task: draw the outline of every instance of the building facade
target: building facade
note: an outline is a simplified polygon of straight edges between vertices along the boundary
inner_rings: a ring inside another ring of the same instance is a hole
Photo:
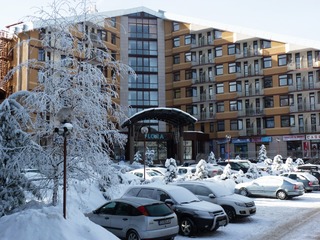
[[[184,127],[184,160],[206,158],[212,151],[218,159],[233,158],[237,156],[243,158],[256,159],[262,144],[267,148],[268,157],[272,158],[279,153],[284,158],[317,159],[320,151],[320,81],[319,77],[320,61],[320,49],[307,43],[296,43],[287,38],[266,37],[262,34],[253,34],[207,23],[192,22],[187,18],[173,17],[162,11],[155,11],[143,7],[127,10],[99,13],[99,17],[107,19],[110,24],[97,28],[85,23],[75,23],[93,38],[104,39],[109,51],[115,59],[127,64],[135,70],[137,76],[122,76],[119,80],[119,103],[128,109],[129,116],[149,108],[161,107],[178,108],[197,118],[197,123]],[[41,38],[41,30],[22,23],[10,26],[7,33],[2,32],[0,42],[1,92],[3,98],[16,91],[32,89],[36,84],[37,69],[22,69],[3,85],[4,74],[24,60],[33,58],[43,61],[53,57],[51,52],[33,42],[21,45],[12,52],[8,51],[14,45],[29,37]],[[143,148],[143,140],[147,140],[149,148],[155,150],[157,160],[175,156],[168,156],[167,141],[175,138],[173,126],[168,125],[163,122],[149,119],[136,126],[136,150]],[[146,126],[150,129],[147,138],[139,133],[142,126]],[[119,148],[117,158],[127,158]],[[119,129],[125,133],[127,129]],[[113,74],[107,71],[106,75]]]

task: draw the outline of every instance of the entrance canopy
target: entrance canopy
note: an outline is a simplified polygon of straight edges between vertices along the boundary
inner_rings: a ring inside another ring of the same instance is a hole
[[[185,112],[179,109],[173,108],[163,108],[159,107],[161,108],[150,108],[137,113],[132,116],[124,122],[122,123],[121,127],[124,128],[143,120],[151,120],[149,119],[163,121],[173,125],[174,126],[181,126],[179,127],[186,126],[192,124],[194,124],[197,120],[196,118]]]

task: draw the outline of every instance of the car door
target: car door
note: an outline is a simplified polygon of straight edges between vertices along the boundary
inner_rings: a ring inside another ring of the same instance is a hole
[[[111,232],[113,232],[112,229],[111,224],[113,215],[114,215],[116,203],[115,201],[112,201],[99,208],[91,218],[92,221],[101,226],[105,228]]]
[[[116,236],[121,237],[125,237],[126,233],[127,226],[130,226],[132,222],[132,218],[131,214],[132,210],[132,206],[126,203],[120,202],[118,202],[115,207],[114,216],[113,214],[112,219],[109,224],[109,228]]]

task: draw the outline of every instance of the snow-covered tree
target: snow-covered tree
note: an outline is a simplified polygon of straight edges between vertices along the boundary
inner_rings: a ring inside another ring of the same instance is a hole
[[[16,101],[17,93],[4,100],[0,105],[0,217],[8,213],[14,209],[24,204],[25,204],[25,191],[29,191],[39,199],[41,196],[37,188],[24,174],[22,170],[29,164],[23,156],[32,154],[32,152],[39,153],[40,146],[32,142],[30,134],[24,132],[32,127],[30,116],[20,104]]]
[[[208,175],[207,162],[203,159],[202,159],[197,163],[196,167],[196,171],[194,175],[195,177],[195,178],[199,179],[203,179],[208,177]]]
[[[267,152],[266,148],[264,144],[263,143],[260,147],[258,155],[258,162],[264,162],[266,158],[267,160],[268,156],[267,158]]]
[[[235,158],[237,160],[241,160],[241,158],[238,154]]]
[[[208,157],[208,163],[216,164],[217,162],[215,158],[215,154],[211,151]]]
[[[304,163],[303,159],[299,158],[297,158],[295,162],[297,165],[303,165]]]
[[[152,149],[150,149],[147,147],[145,155],[146,159],[146,165],[150,166],[153,165],[153,160],[155,155],[155,151]]]
[[[177,167],[176,160],[172,158],[170,158],[165,161],[165,166],[167,170],[165,173],[164,181],[166,184],[173,181],[177,176]]]
[[[139,163],[143,160],[141,156],[141,154],[138,150],[134,155],[133,161],[135,162],[133,163]]]
[[[286,172],[294,171],[295,164],[294,163],[292,158],[290,157],[288,157],[285,162],[282,166],[283,171]]]
[[[122,108],[114,99],[118,98],[117,90],[119,78],[124,74],[133,74],[132,69],[113,58],[106,45],[97,35],[93,36],[88,29],[102,29],[106,19],[99,19],[99,15],[90,14],[87,9],[85,0],[77,4],[77,8],[70,7],[69,1],[60,0],[52,3],[52,13],[41,10],[39,19],[33,22],[39,32],[39,38],[30,38],[19,44],[27,43],[31,46],[40,46],[46,51],[45,56],[51,55],[45,62],[31,59],[14,68],[8,75],[7,80],[15,73],[26,67],[30,69],[39,69],[38,79],[31,79],[38,84],[33,90],[24,95],[20,101],[33,117],[33,137],[42,147],[42,154],[34,154],[32,164],[54,181],[52,204],[56,205],[59,183],[63,175],[63,146],[64,138],[63,134],[55,133],[55,129],[63,130],[63,124],[70,123],[73,128],[66,137],[67,144],[67,167],[68,178],[85,178],[97,172],[101,179],[111,179],[114,172],[109,163],[115,146],[123,147],[127,137],[119,132],[117,128],[126,117]],[[63,17],[64,13],[73,17]]]

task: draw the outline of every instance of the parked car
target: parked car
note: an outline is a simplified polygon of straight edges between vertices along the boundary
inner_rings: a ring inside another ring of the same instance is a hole
[[[159,200],[165,202],[170,205],[177,215],[179,224],[180,234],[186,236],[192,236],[204,231],[215,231],[221,226],[226,226],[229,222],[227,215],[221,206],[208,202],[199,200],[192,192],[182,187],[174,185],[156,184],[147,184],[149,185],[132,186],[128,188],[123,197],[135,196],[136,197],[144,197]]]
[[[274,197],[283,200],[303,195],[304,193],[304,187],[302,183],[283,176],[263,176],[251,181],[237,184],[235,187],[235,193],[237,193],[246,196],[255,196]]]
[[[228,160],[217,162],[218,165],[225,166],[229,164],[230,164],[231,170],[237,171],[241,170],[245,173],[247,172],[250,167],[251,162],[248,160],[228,159],[230,160]]]
[[[148,170],[152,170],[159,173],[164,176],[167,170],[167,168],[163,167],[149,167],[145,168]]]
[[[194,166],[178,166],[177,168],[177,172],[178,176],[183,177],[189,176],[193,176],[194,175],[196,171],[196,167]]]
[[[181,181],[181,182],[174,183],[180,186],[184,187],[196,195],[199,199],[217,204],[221,206],[224,210],[228,216],[230,222],[234,220],[239,217],[246,217],[252,215],[256,213],[256,208],[255,204],[253,200],[247,197],[236,194],[229,189],[227,189],[225,185],[216,181]]]
[[[129,198],[124,198],[112,200],[109,201],[97,209],[85,215],[95,223],[105,228],[119,238],[131,240],[136,239],[172,239],[179,233],[179,228],[176,214],[174,213],[172,209],[162,202],[151,199],[131,197]]]
[[[207,163],[208,175],[209,177],[213,177],[217,175],[221,175],[223,173],[224,167],[220,165],[217,164]]]
[[[165,177],[162,174],[156,171],[150,169],[146,169],[145,172],[146,176],[144,178],[144,171],[143,167],[142,169],[136,169],[128,172],[135,175],[143,179],[145,178],[146,180],[153,181],[161,180]]]
[[[284,173],[279,176],[283,176],[288,177],[299,182],[303,183],[305,191],[307,192],[311,192],[314,190],[319,190],[319,180],[311,174],[307,172],[290,172],[288,173]]]

